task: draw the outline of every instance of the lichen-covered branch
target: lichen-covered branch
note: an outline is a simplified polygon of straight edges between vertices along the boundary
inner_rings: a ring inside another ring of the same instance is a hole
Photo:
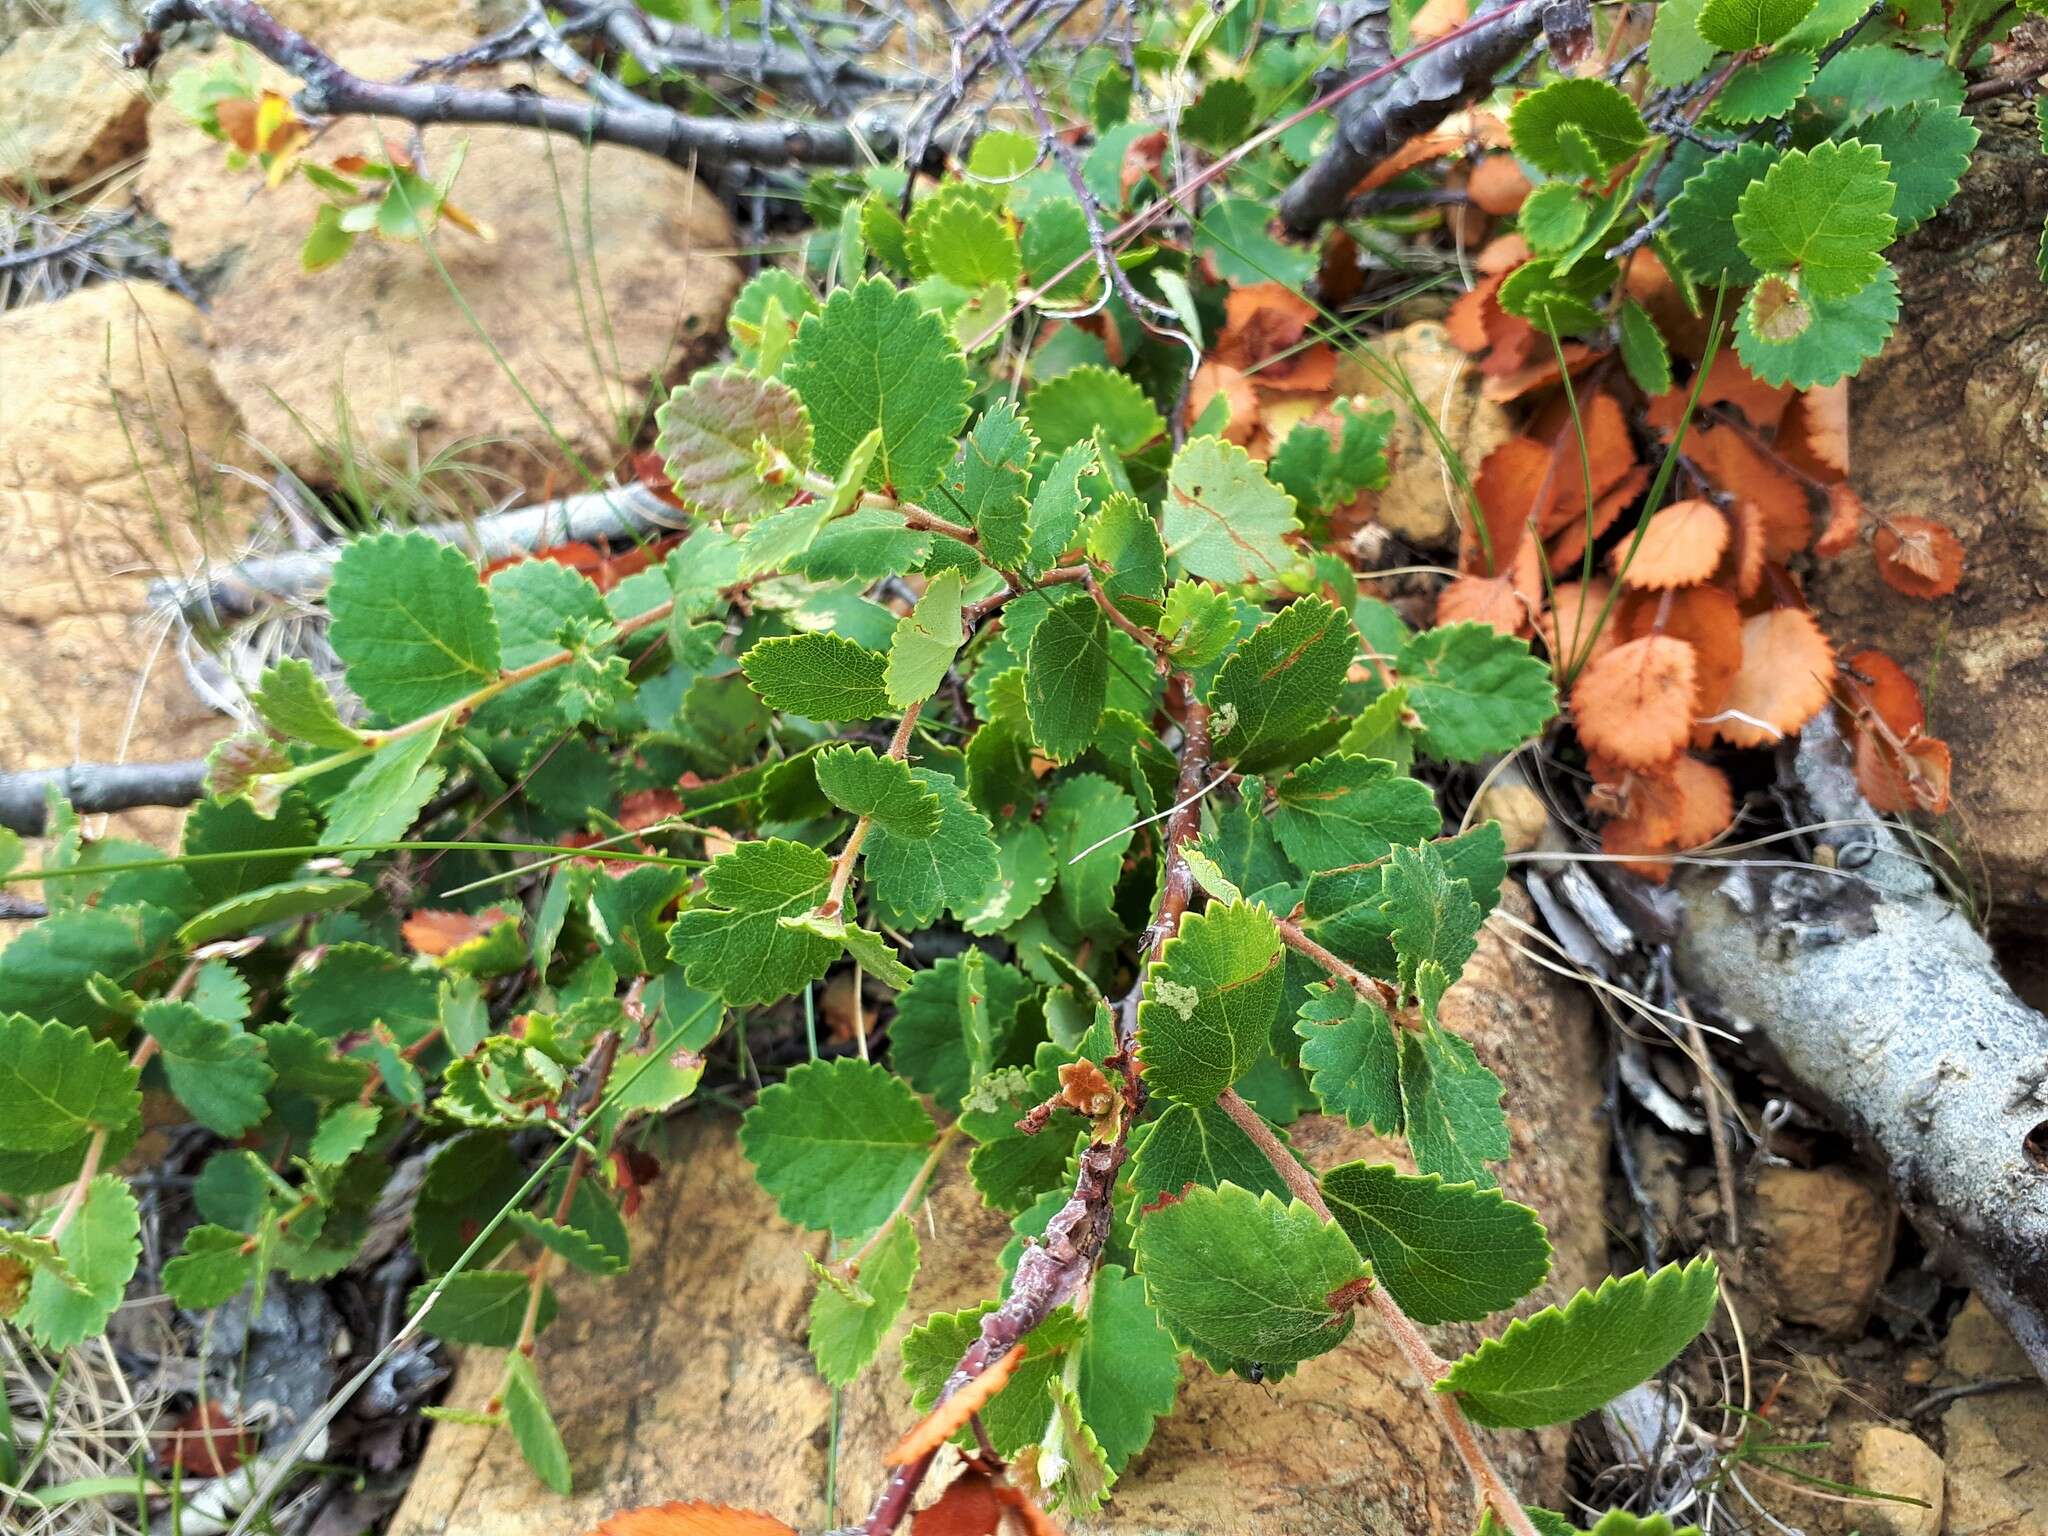
[[[1819,823],[1840,823],[1819,836],[1834,853],[1834,867],[1710,866],[1680,880],[1689,918],[1674,955],[1680,979],[1729,1021],[1752,1030],[1795,1082],[1886,1164],[1902,1206],[1934,1253],[1986,1299],[2048,1380],[2048,1019],[2021,1001],[2003,979],[1988,945],[1861,799],[1844,745],[1825,713],[1804,730],[1795,761],[1796,789]]]

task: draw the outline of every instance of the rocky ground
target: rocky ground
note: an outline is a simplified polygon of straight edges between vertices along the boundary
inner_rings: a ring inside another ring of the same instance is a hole
[[[584,156],[513,130],[474,129],[457,198],[496,238],[448,234],[436,245],[476,324],[416,247],[369,245],[327,273],[298,270],[310,193],[267,190],[118,66],[108,33],[0,3],[0,205],[142,206],[205,306],[149,280],[105,280],[0,314],[0,769],[197,755],[225,729],[185,684],[167,628],[146,616],[147,580],[234,556],[266,508],[260,485],[281,466],[324,488],[344,452],[387,465],[387,487],[452,453],[511,500],[575,489],[629,447],[650,390],[712,354],[742,272],[731,218],[689,174],[624,150]],[[1562,1234],[1555,1294],[1613,1268],[1711,1246],[1732,1281],[1710,1357],[1678,1381],[1723,1530],[1798,1530],[1814,1536],[2028,1536],[2048,1532],[2048,1391],[1986,1309],[1934,1273],[1875,1172],[1736,1051],[1721,1050],[1747,1138],[1717,1167],[1698,1074],[1673,1050],[1643,1068],[1663,1093],[1610,1080],[1607,1014],[1496,935],[1458,994],[1458,1027],[1509,1082],[1519,1144],[1508,1183]],[[2048,901],[2048,812],[2038,766],[2048,718],[2048,559],[2048,312],[2032,274],[2044,162],[1992,139],[1957,213],[1934,222],[1901,264],[1909,328],[1856,390],[1856,483],[1873,506],[1905,511],[1939,500],[1975,556],[1954,608],[1907,605],[1847,561],[1815,582],[1816,603],[1843,645],[1880,637],[1896,653],[1945,655],[1932,723],[1957,749],[1957,841],[2037,1007],[2048,995],[2035,955]],[[616,1505],[687,1494],[732,1498],[818,1523],[833,1407],[801,1349],[806,1277],[798,1247],[745,1174],[725,1124],[709,1113],[676,1124],[672,1156],[691,1160],[694,1201],[653,1200],[635,1235],[643,1251],[627,1278],[574,1294],[543,1347],[582,1492],[573,1502],[542,1496],[508,1445],[452,1424],[437,1429],[393,1529],[406,1535],[577,1530]],[[1181,1411],[1128,1480],[1101,1531],[1431,1532],[1467,1529],[1466,1495],[1388,1355],[1366,1340],[1264,1390],[1191,1375]],[[475,34],[477,13],[446,0],[299,0],[275,8],[370,74],[390,74]],[[1384,347],[1474,462],[1511,430],[1431,320],[1417,319]],[[1612,1423],[1502,1448],[1548,1501],[1645,1475]],[[940,1233],[909,1315],[985,1293],[1004,1234],[957,1192],[935,1203]],[[1452,534],[1441,470],[1408,420],[1380,521],[1424,549]],[[894,1382],[867,1382],[841,1405],[842,1513],[866,1500],[881,1439],[906,1416]],[[1359,1155],[1358,1138],[1305,1124],[1295,1134],[1314,1154]],[[126,829],[165,840],[177,813],[139,812]],[[458,1369],[450,1400],[471,1406],[488,1379]],[[1873,1503],[1860,1487],[1920,1501]]]

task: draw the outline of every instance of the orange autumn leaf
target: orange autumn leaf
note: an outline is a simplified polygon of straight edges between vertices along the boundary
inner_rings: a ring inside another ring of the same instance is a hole
[[[1524,633],[1530,621],[1532,608],[1519,593],[1513,578],[1466,575],[1452,580],[1439,592],[1436,622],[1439,626],[1469,621],[1484,624],[1511,638]]]
[[[1844,692],[1856,714],[1873,713],[1889,730],[1902,739],[1925,728],[1925,710],[1920,688],[1896,661],[1882,651],[1864,648],[1839,662]]]
[[[1637,456],[1622,407],[1612,394],[1601,391],[1582,402],[1576,422],[1562,401],[1541,415],[1535,435],[1554,444],[1559,489],[1545,533],[1583,517],[1588,487],[1597,501],[1637,467]]]
[[[1461,527],[1460,568],[1472,572],[1487,573],[1508,569],[1519,551],[1532,521],[1540,524],[1555,493],[1555,466],[1549,449],[1531,437],[1515,437],[1502,442],[1485,457],[1473,488],[1483,523],[1484,539],[1477,528]]]
[[[1611,562],[1618,578],[1629,587],[1659,589],[1689,586],[1705,581],[1715,570],[1730,538],[1727,520],[1713,503],[1689,498],[1657,510],[1636,540],[1625,539],[1612,551]]]
[[[1767,430],[1777,426],[1794,394],[1788,385],[1770,386],[1759,381],[1748,371],[1733,348],[1718,350],[1704,380],[1688,382],[1652,399],[1645,414],[1651,425],[1666,430],[1677,427],[1697,382],[1700,391],[1694,417],[1694,428],[1701,426],[1698,412],[1717,405],[1732,405],[1756,428]]]
[[[1003,1515],[1003,1504],[988,1473],[978,1466],[970,1466],[945,1489],[938,1500],[913,1516],[911,1526],[913,1536],[996,1536]]]
[[[1695,719],[1718,713],[1742,661],[1742,616],[1735,597],[1715,586],[1701,586],[1662,594],[1637,596],[1628,600],[1619,616],[1624,638],[1637,638],[1652,632],[1667,634],[1693,646],[1696,673],[1693,709]]]
[[[1828,487],[1828,520],[1813,544],[1814,554],[1830,558],[1845,551],[1857,542],[1866,518],[1866,509],[1860,497],[1845,481]]]
[[[1732,789],[1724,772],[1689,754],[1682,754],[1663,773],[1630,776],[1627,814],[1611,820],[1602,829],[1603,851],[1629,857],[1624,867],[1660,884],[1669,875],[1670,861],[1647,855],[1691,851],[1707,845],[1733,824],[1735,807]]]
[[[1248,379],[1237,369],[1216,361],[1207,361],[1201,365],[1189,387],[1185,419],[1190,427],[1199,420],[1218,395],[1224,396],[1228,414],[1220,434],[1225,440],[1242,446],[1250,444],[1260,431],[1258,396]]]
[[[1479,161],[1472,168],[1467,190],[1471,202],[1485,212],[1497,216],[1511,215],[1518,211],[1532,189],[1529,180],[1511,154],[1496,154]]]
[[[1672,776],[1677,802],[1670,838],[1677,850],[1699,849],[1724,833],[1734,821],[1735,807],[1731,784],[1722,770],[1689,754],[1679,757]]]
[[[1463,134],[1457,132],[1437,131],[1412,137],[1396,149],[1359,181],[1353,189],[1354,195],[1376,189],[1417,166],[1462,151],[1465,142]],[[1455,4],[1462,6],[1463,0],[1429,0],[1430,5]]]
[[[679,796],[672,790],[656,787],[631,792],[621,799],[618,814],[619,824],[627,831],[640,831],[681,814],[682,804]]]
[[[1518,232],[1511,232],[1488,241],[1473,258],[1474,269],[1486,276],[1503,276],[1530,259],[1532,253],[1525,237]]]
[[[1686,437],[1685,452],[1718,489],[1737,500],[1755,503],[1761,516],[1764,556],[1781,564],[1805,549],[1813,537],[1813,518],[1803,486],[1773,464],[1746,433],[1732,426],[1696,428]]]
[[[1215,361],[1236,368],[1262,390],[1316,391],[1330,389],[1335,377],[1335,354],[1326,342],[1303,344],[1320,315],[1316,307],[1284,283],[1267,282],[1234,289],[1226,297],[1225,322],[1211,354]]]
[[[1577,582],[1558,584],[1551,595],[1551,608],[1536,621],[1556,669],[1596,658],[1618,644],[1615,617],[1606,608],[1612,585],[1603,577],[1596,576],[1584,586]]]
[[[1126,148],[1120,167],[1120,184],[1123,200],[1128,201],[1134,189],[1148,177],[1158,184],[1165,183],[1162,169],[1167,140],[1165,131],[1154,131],[1135,138]]]
[[[1652,635],[1618,645],[1585,667],[1572,691],[1573,714],[1581,742],[1589,749],[1630,768],[1665,762],[1679,752],[1690,734],[1696,665],[1690,644],[1667,636]]]
[[[1827,387],[1809,390],[1792,401],[1781,422],[1776,443],[1779,453],[1792,463],[1823,481],[1839,480],[1847,475],[1850,461],[1848,384],[1846,380]]]
[[[1742,629],[1743,658],[1715,727],[1722,739],[1735,746],[1768,746],[1799,730],[1828,704],[1834,669],[1832,648],[1811,614],[1803,609],[1780,608],[1747,618]]]
[[[766,1514],[706,1501],[675,1501],[612,1515],[587,1536],[798,1536],[792,1527]]]
[[[1476,355],[1486,350],[1489,345],[1486,310],[1500,286],[1505,273],[1494,273],[1454,300],[1446,317],[1445,328],[1450,340],[1463,351]]]
[[[1576,376],[1606,359],[1611,353],[1574,342],[1562,346],[1563,362],[1562,368],[1553,354],[1546,352],[1540,361],[1524,364],[1502,372],[1486,366],[1480,371],[1488,376],[1481,389],[1482,399],[1503,404],[1517,400],[1530,393],[1559,384],[1567,371]],[[1534,333],[1531,327],[1529,344],[1533,344]]]
[[[1756,592],[1761,581],[1765,563],[1765,539],[1762,513],[1755,503],[1743,500],[1728,509],[1730,539],[1714,578],[1715,584],[1727,587],[1740,597],[1747,598]]]
[[[1879,574],[1885,582],[1905,595],[1934,600],[1952,593],[1961,579],[1964,561],[1964,548],[1953,532],[1942,524],[1915,516],[1899,516],[1879,525],[1872,544]]]
[[[1859,786],[1874,809],[1899,815],[1917,810],[1938,815],[1948,808],[1950,796],[1951,756],[1946,742],[1916,732],[1902,740],[1866,722],[1856,737],[1855,768]]]
[[[1621,859],[1621,867],[1643,879],[1659,884],[1668,880],[1671,869],[1670,861],[1653,856],[1673,851],[1667,840],[1650,836],[1635,821],[1625,818],[1607,820],[1601,828],[1601,851]]]
[[[883,1458],[885,1466],[909,1465],[937,1450],[1000,1391],[1025,1356],[1026,1346],[1020,1342],[934,1409],[926,1418],[912,1428]]]
[[[1428,0],[1411,18],[1409,28],[1411,42],[1434,41],[1469,21],[1469,7],[1466,0]]]
[[[1552,541],[1550,547],[1550,569],[1556,574],[1579,568],[1589,538],[1596,540],[1604,535],[1650,483],[1650,469],[1639,464],[1614,486],[1601,495],[1595,506],[1590,528],[1583,517],[1565,525]]]
[[[514,915],[509,909],[493,907],[481,913],[474,913],[420,908],[407,916],[401,925],[401,933],[406,943],[415,953],[435,957],[444,956],[456,949],[485,935]]]
[[[1026,1536],[1065,1536],[1060,1527],[1023,1491],[1011,1485],[998,1485],[996,1495],[1007,1510],[1015,1516]]]

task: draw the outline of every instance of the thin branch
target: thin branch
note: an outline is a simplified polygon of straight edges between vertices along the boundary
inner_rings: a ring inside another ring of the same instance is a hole
[[[1498,77],[1540,32],[1551,0],[1497,0],[1480,11],[1450,45],[1441,47],[1394,73],[1384,87],[1355,99],[1340,113],[1337,133],[1329,148],[1285,190],[1277,212],[1290,232],[1306,234],[1341,213],[1353,187],[1400,146],[1493,90]]]
[[[1491,1508],[1497,1522],[1512,1536],[1539,1536],[1520,1502],[1493,1465],[1453,1394],[1435,1391],[1449,1364],[1436,1354],[1421,1331],[1380,1284],[1371,1283],[1362,1294],[1412,1370],[1424,1380],[1426,1396],[1437,1409],[1446,1434],[1467,1470],[1483,1505]],[[1326,1222],[1335,1221],[1313,1174],[1231,1088],[1218,1098],[1218,1105],[1257,1145],[1291,1192]]]
[[[1143,1079],[1127,1068],[1125,1094],[1128,1107],[1113,1141],[1090,1144],[1082,1154],[1071,1198],[1049,1221],[1043,1239],[1025,1247],[1006,1299],[982,1320],[981,1331],[943,1386],[938,1401],[942,1403],[1002,1357],[1078,1291],[1092,1275],[1110,1229],[1112,1194],[1126,1154],[1128,1132],[1144,1105]],[[1168,822],[1165,868],[1157,913],[1147,931],[1153,958],[1177,928],[1195,886],[1181,849],[1199,828],[1199,805],[1192,803]],[[894,1470],[861,1530],[867,1536],[888,1536],[904,1519],[935,1458],[935,1452]],[[1210,748],[1207,713],[1177,676],[1181,694],[1189,699],[1179,753],[1179,797],[1186,801],[1207,774]],[[1118,1009],[1118,1059],[1127,1067],[1135,1044],[1135,1022],[1141,979]]]
[[[80,814],[96,814],[149,806],[184,806],[201,797],[207,764],[203,759],[155,763],[76,763],[62,767],[0,774],[0,827],[27,836],[41,836],[47,829],[47,796],[53,789]]]
[[[886,114],[869,114],[847,127],[793,122],[745,124],[726,119],[688,116],[648,100],[636,106],[564,99],[530,91],[460,88],[445,84],[372,82],[352,73],[300,33],[280,23],[253,0],[156,0],[146,15],[142,33],[124,52],[129,67],[146,68],[162,55],[166,30],[181,23],[208,23],[303,81],[294,105],[306,117],[379,116],[424,125],[444,123],[524,125],[587,142],[618,144],[691,167],[743,163],[764,166],[866,164],[871,156],[886,158],[900,143],[899,127]]]

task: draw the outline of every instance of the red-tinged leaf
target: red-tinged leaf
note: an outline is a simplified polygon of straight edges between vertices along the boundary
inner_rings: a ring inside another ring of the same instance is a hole
[[[1788,461],[1821,481],[1836,481],[1847,476],[1850,462],[1848,381],[1844,380],[1833,385],[1807,391],[1792,401],[1782,420],[1776,442],[1777,451]]]
[[[1879,525],[1872,542],[1879,575],[1892,587],[1907,595],[1930,600],[1951,594],[1960,581],[1964,563],[1964,548],[1953,532],[1941,523],[1914,516],[1899,516]]]
[[[1436,621],[1439,626],[1469,621],[1484,624],[1511,638],[1527,632],[1532,614],[1532,608],[1517,591],[1512,577],[1485,577],[1468,575],[1458,577],[1446,585],[1439,594]]]
[[[1530,182],[1512,154],[1496,154],[1479,161],[1472,168],[1466,192],[1472,203],[1486,213],[1497,216],[1509,216],[1518,211],[1532,189]]]
[[[1532,522],[1540,523],[1556,492],[1556,462],[1548,447],[1530,437],[1515,437],[1501,443],[1483,460],[1474,489],[1487,535],[1483,546],[1474,529],[1461,529],[1461,569],[1488,575],[1511,567]]]
[[[1578,733],[1586,747],[1629,767],[1644,767],[1668,761],[1682,749],[1691,731],[1696,662],[1689,644],[1667,636],[1653,635],[1619,644],[1584,668],[1572,692],[1572,706]]]
[[[258,102],[256,98],[238,97],[221,100],[215,106],[215,120],[223,135],[234,147],[246,153],[258,153],[257,130]]]
[[[1189,387],[1185,420],[1190,427],[1209,409],[1216,396],[1223,395],[1227,406],[1227,417],[1219,435],[1228,441],[1245,447],[1257,457],[1262,457],[1254,443],[1261,435],[1259,397],[1250,380],[1239,369],[1212,360],[1202,363]]]
[[[1488,242],[1473,259],[1474,270],[1490,277],[1502,277],[1531,258],[1532,253],[1525,237],[1518,232],[1510,232]]]
[[[1684,451],[1718,489],[1738,500],[1753,503],[1761,514],[1764,555],[1781,564],[1805,549],[1813,537],[1813,517],[1805,491],[1798,482],[1769,461],[1746,433],[1732,426],[1701,427],[1696,424],[1685,440]]]
[[[1882,812],[1900,814],[1921,811],[1939,815],[1949,807],[1951,758],[1946,742],[1916,732],[1901,740],[1875,722],[1866,721],[1856,735],[1855,767],[1859,786],[1873,807]]]
[[[1335,377],[1335,354],[1327,343],[1312,340],[1311,331],[1320,317],[1317,308],[1282,282],[1268,282],[1235,289],[1227,295],[1225,322],[1211,354],[1214,360],[1240,370],[1262,392],[1328,390]]]
[[[1026,1536],[1064,1536],[1060,1526],[1038,1506],[1036,1502],[1021,1490],[1009,1485],[1000,1485],[996,1490],[998,1499],[1017,1520]]]
[[[1729,526],[1719,508],[1706,500],[1691,499],[1674,502],[1653,514],[1637,539],[1623,539],[1609,556],[1618,578],[1627,586],[1645,589],[1661,589],[1690,586],[1706,580],[1714,572],[1729,540]]]
[[[1486,320],[1486,307],[1497,291],[1504,274],[1495,274],[1483,278],[1476,286],[1462,294],[1453,302],[1445,320],[1446,332],[1453,344],[1466,353],[1476,355],[1486,350],[1489,344]]]
[[[1167,136],[1163,130],[1144,134],[1132,140],[1126,149],[1121,163],[1120,184],[1123,201],[1128,202],[1134,189],[1148,177],[1162,187],[1167,180],[1162,171],[1164,155],[1167,145]]]
[[[235,1471],[255,1448],[258,1439],[243,1429],[238,1420],[218,1403],[210,1400],[193,1406],[173,1422],[172,1427],[157,1439],[154,1450],[161,1466],[181,1471],[189,1477],[212,1478],[225,1476]]]
[[[978,1467],[971,1466],[945,1488],[937,1502],[912,1516],[912,1536],[996,1536],[1003,1515],[1003,1506],[990,1475]]]
[[[798,1536],[792,1527],[763,1513],[705,1501],[675,1502],[614,1514],[590,1532],[588,1536]]]
[[[883,1457],[885,1465],[895,1466],[912,1464],[940,1447],[1001,1390],[1024,1357],[1027,1347],[1020,1342],[934,1409],[927,1417],[914,1427]]]
[[[1436,131],[1411,138],[1375,166],[1353,189],[1354,195],[1374,190],[1416,167],[1463,151],[1466,141],[1460,132]],[[1424,11],[1454,6],[1462,11],[1465,0],[1428,0]],[[1412,37],[1425,41],[1431,34],[1415,30],[1423,18],[1419,11],[1410,24]]]
[[[409,948],[415,953],[435,957],[445,956],[463,945],[484,936],[514,915],[510,909],[494,907],[479,913],[431,909],[419,909],[407,916],[401,925],[401,934]]]
[[[1700,391],[1692,428],[1688,432],[1688,447],[1692,441],[1692,431],[1703,425],[1698,412],[1719,405],[1732,405],[1755,427],[1763,431],[1776,427],[1794,393],[1789,386],[1767,386],[1750,374],[1732,347],[1717,351]],[[1694,385],[1689,381],[1651,400],[1645,415],[1651,425],[1664,430],[1674,429],[1683,415]]]
[[[1804,610],[1787,608],[1762,612],[1746,620],[1742,629],[1743,659],[1715,728],[1722,739],[1736,746],[1767,746],[1796,732],[1828,703],[1834,671],[1832,648],[1812,615]]]
[[[682,814],[682,804],[678,795],[672,790],[656,787],[631,792],[621,800],[618,812],[619,823],[627,831],[640,831]]]
[[[1828,520],[1813,545],[1815,555],[1830,558],[1844,552],[1859,540],[1866,517],[1866,509],[1859,495],[1845,481],[1830,486],[1828,494]]]
[[[1920,688],[1896,661],[1880,650],[1866,648],[1840,661],[1841,684],[1846,698],[1856,715],[1873,714],[1901,740],[1925,728],[1925,710]]]
[[[1560,368],[1546,341],[1541,360],[1487,378],[1482,387],[1482,398],[1497,403],[1507,403],[1518,400],[1531,393],[1560,383],[1566,370],[1576,377],[1605,359],[1611,354],[1576,342],[1563,344],[1562,349],[1564,367]],[[1482,367],[1482,373],[1492,374],[1492,370]]]

